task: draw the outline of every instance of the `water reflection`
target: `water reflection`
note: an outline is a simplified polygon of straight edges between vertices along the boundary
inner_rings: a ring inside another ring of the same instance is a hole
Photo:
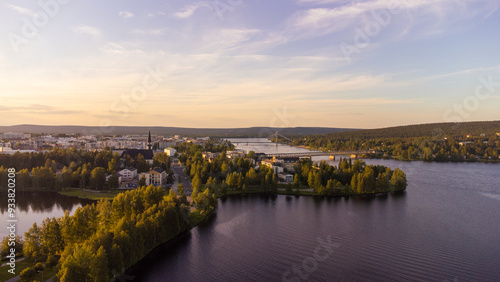
[[[16,227],[17,234],[22,235],[32,227],[33,223],[41,224],[45,219],[54,217],[57,218],[64,216],[66,209],[71,215],[79,207],[89,204],[94,203],[95,201],[63,196],[53,192],[18,192],[16,195],[16,218],[18,221]],[[0,218],[2,222],[6,222],[8,215],[8,202],[2,200],[0,203]],[[7,236],[7,229],[1,227],[0,232],[0,238]],[[0,199],[7,199],[7,193],[0,193]]]
[[[72,210],[76,206],[81,206],[92,203],[95,201],[81,199],[59,195],[59,194],[51,192],[27,192],[19,193],[16,196],[16,203],[17,211],[24,213],[28,212],[39,213],[46,213],[50,214],[54,209],[61,210]],[[7,201],[0,201],[0,213],[3,215],[8,209],[8,205]],[[0,193],[0,198],[5,199],[7,198],[6,193]]]

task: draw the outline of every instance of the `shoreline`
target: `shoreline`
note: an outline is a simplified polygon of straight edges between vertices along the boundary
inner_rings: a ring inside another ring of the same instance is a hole
[[[152,259],[154,255],[160,254],[161,249],[176,241],[184,239],[181,237],[187,236],[191,231],[193,229],[199,225],[208,221],[215,213],[217,207],[213,207],[210,211],[203,215],[202,219],[198,221],[188,229],[178,234],[165,242],[160,243],[149,251],[149,252],[138,261],[123,272],[118,276],[114,277],[115,281],[122,281],[122,279],[134,279],[136,276],[129,276],[129,272],[134,272],[134,269],[139,267],[141,263],[144,263],[148,261],[148,259]]]

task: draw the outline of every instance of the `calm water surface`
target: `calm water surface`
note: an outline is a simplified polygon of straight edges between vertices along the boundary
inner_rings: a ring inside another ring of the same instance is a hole
[[[67,210],[72,214],[77,208],[90,203],[94,203],[94,201],[87,200],[63,196],[56,193],[49,193],[19,192],[16,193],[16,211],[17,219],[16,230],[18,235],[24,235],[34,223],[40,224],[48,217],[56,217],[56,218],[64,216],[64,211]],[[7,193],[0,193],[0,219],[1,221],[0,226],[7,226],[7,222],[9,214],[8,211]],[[6,227],[0,229],[0,238],[8,236]]]
[[[394,168],[399,167],[407,173],[409,185],[406,193],[371,197],[329,198],[272,196],[250,196],[221,199],[215,215],[207,222],[181,236],[172,242],[159,248],[128,273],[138,281],[288,281],[405,281],[500,281],[500,165],[477,163],[439,163],[405,162],[386,160],[365,160],[370,164],[382,164]],[[268,144],[241,144],[239,148],[265,152],[293,152],[300,149]],[[321,260],[314,259],[315,250],[330,239],[331,254]],[[318,157],[314,161],[325,160],[329,157]]]

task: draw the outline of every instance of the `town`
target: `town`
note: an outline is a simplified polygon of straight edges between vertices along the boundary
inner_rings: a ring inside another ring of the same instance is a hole
[[[108,151],[120,157],[120,161],[115,170],[109,170],[104,172],[105,181],[97,181],[102,187],[91,186],[97,190],[120,189],[125,190],[138,188],[142,186],[177,187],[180,182],[188,195],[192,192],[190,182],[178,159],[179,154],[175,148],[183,144],[192,144],[204,147],[208,143],[229,143],[225,140],[206,137],[183,137],[179,135],[169,136],[161,136],[152,134],[138,135],[103,136],[72,134],[36,134],[12,132],[0,133],[0,155],[10,155],[14,157],[18,154],[43,153],[55,150],[74,150],[94,153]],[[303,153],[296,156],[275,156],[235,149],[232,144],[224,154],[229,161],[239,158],[243,158],[251,163],[255,170],[259,170],[259,166],[264,166],[272,170],[279,183],[292,183],[294,179],[294,166],[302,159],[310,159],[313,154],[326,155],[320,152]],[[65,178],[61,175],[67,172],[66,168],[69,164],[56,163],[52,168],[55,178]],[[204,151],[202,156],[209,162],[220,156],[221,152]],[[30,169],[28,173],[32,183],[34,184],[35,173]],[[147,163],[146,167],[141,167],[141,163]],[[158,165],[168,161],[168,165]],[[86,185],[80,185],[80,188],[86,188]],[[90,178],[86,183],[90,185]],[[356,158],[356,154],[350,157]]]

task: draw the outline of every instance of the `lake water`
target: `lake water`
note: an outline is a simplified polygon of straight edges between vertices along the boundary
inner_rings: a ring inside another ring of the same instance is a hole
[[[138,281],[383,281],[500,281],[500,165],[479,163],[439,163],[405,162],[386,160],[365,160],[370,164],[381,164],[394,168],[399,167],[407,173],[408,189],[405,193],[368,197],[330,198],[274,196],[250,196],[221,199],[215,215],[207,222],[159,248],[128,273]],[[303,149],[271,144],[240,144],[238,148],[263,152],[295,152]],[[315,161],[329,158],[319,156]]]
[[[64,216],[64,211],[67,210],[72,214],[77,208],[90,203],[95,202],[93,201],[63,196],[56,193],[42,192],[44,193],[24,192],[20,192],[18,191],[16,195],[16,214],[18,222],[16,224],[16,234],[25,236],[24,235],[34,223],[40,224],[48,217],[56,217],[56,218]],[[1,221],[0,226],[6,226],[0,229],[0,238],[9,235],[6,227],[8,226],[7,222],[9,214],[8,211],[7,193],[3,192],[0,195],[0,219]]]
[[[470,163],[440,163],[406,162],[387,160],[365,160],[370,164],[381,164],[394,168],[399,167],[407,173],[408,189],[405,193],[368,197],[332,198],[269,196],[250,196],[221,199],[215,214],[206,222],[159,248],[131,270],[127,281],[393,281],[500,281],[500,164]],[[72,212],[78,207],[92,202],[50,194],[18,193],[18,234],[24,233],[35,222],[41,223],[46,217],[61,217],[66,209]],[[249,144],[238,145],[241,149],[265,152],[301,152],[306,149],[270,144]],[[6,194],[0,194],[1,221],[6,222]],[[316,157],[315,161],[328,160],[328,157]],[[1,237],[7,235],[4,230],[0,230]]]

